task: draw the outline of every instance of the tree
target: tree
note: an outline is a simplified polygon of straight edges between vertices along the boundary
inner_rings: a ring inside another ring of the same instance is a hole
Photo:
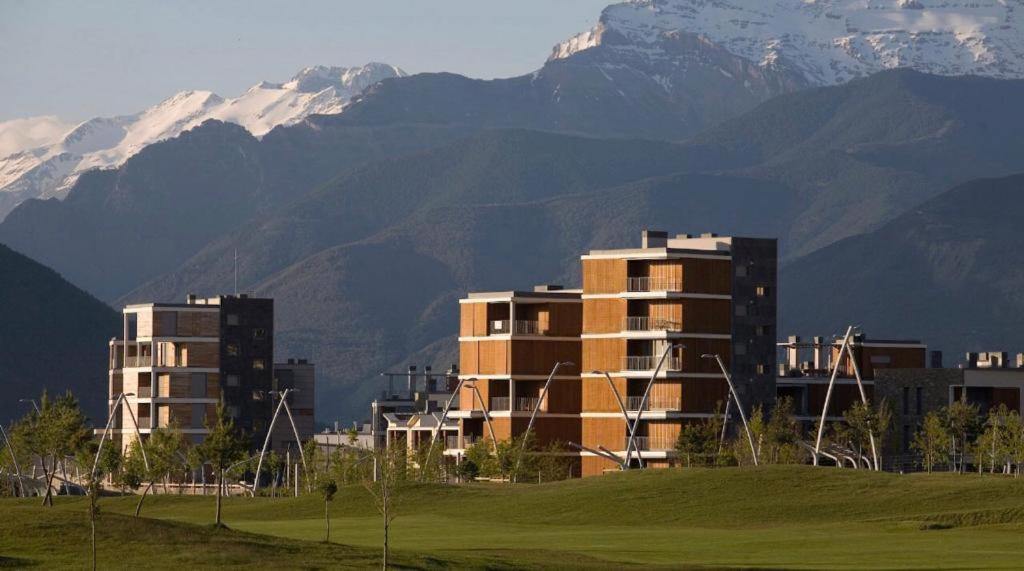
[[[965,454],[978,430],[979,426],[979,406],[969,403],[963,398],[952,403],[946,410],[946,419],[951,435],[951,455],[954,468],[962,473],[965,469]],[[961,457],[957,463],[957,452]]]
[[[330,527],[329,504],[333,499],[338,490],[338,486],[332,478],[324,477],[318,483],[317,488],[324,500],[325,512],[325,543],[330,543]]]
[[[881,467],[874,464],[881,461],[881,443],[891,424],[891,411],[884,400],[877,408],[873,407],[870,402],[855,402],[844,414],[844,425],[837,428],[837,437],[846,442],[848,447],[855,453],[857,463],[861,462],[866,457],[866,453],[871,451],[872,439],[874,440],[879,458],[873,458],[868,464],[877,469]]]
[[[219,405],[217,409],[214,423],[207,423],[208,434],[203,442],[197,446],[200,457],[207,463],[211,465],[216,477],[216,497],[215,526],[222,526],[222,498],[225,472],[231,465],[244,459],[249,448],[248,443],[237,431],[232,420],[227,417],[223,405]]]
[[[778,400],[773,410],[769,421],[765,429],[765,445],[761,451],[760,461],[770,464],[789,464],[803,462],[805,457],[801,452],[798,442],[800,438],[800,429],[794,417],[794,406],[792,398],[787,396]]]
[[[186,445],[184,437],[180,430],[175,427],[162,427],[153,430],[146,444],[146,452],[150,467],[150,473],[147,478],[151,481],[150,488],[156,480],[163,481],[164,493],[168,492],[167,487],[170,474],[179,468],[184,466],[184,452]]]
[[[950,438],[947,426],[944,421],[942,413],[938,411],[932,411],[926,414],[921,426],[915,435],[911,447],[921,455],[923,464],[927,472],[932,472],[941,454]]]
[[[684,424],[681,428],[676,444],[676,449],[681,457],[685,457],[687,468],[695,464],[703,466],[711,464],[717,449],[721,431],[721,423],[718,416],[698,421]]]
[[[406,481],[407,460],[403,449],[397,446],[393,446],[385,449],[375,450],[373,454],[375,478],[373,474],[364,480],[363,484],[373,497],[375,506],[378,512],[382,516],[383,528],[383,550],[382,569],[388,569],[390,526],[395,517],[401,490]]]
[[[763,444],[766,438],[767,426],[763,409],[759,406],[755,406],[748,420],[751,436],[755,446],[758,463],[761,463]],[[734,439],[731,446],[734,457],[740,466],[746,463],[753,464],[755,451],[750,450],[750,442],[746,439],[745,434],[741,437]]]
[[[1017,467],[1014,473],[1015,477],[1020,476],[1021,466],[1024,462],[1024,422],[1018,412],[1014,411],[1007,416],[1005,428],[1007,433],[1006,444],[1006,454],[1009,463]],[[1007,468],[1012,472],[1012,466]]]
[[[984,423],[982,432],[977,438],[972,449],[972,454],[975,459],[979,473],[983,472],[987,462],[990,473],[995,473],[997,465],[1001,467],[1005,464],[1008,453],[1008,441],[1010,436],[1006,428],[1008,423],[1009,411],[1005,404],[1000,404],[999,406],[990,410]]]
[[[44,390],[41,397],[38,410],[32,410],[12,428],[12,437],[18,441],[29,454],[37,458],[43,470],[46,489],[43,501],[43,506],[52,506],[52,486],[59,464],[75,454],[90,442],[91,435],[77,400],[69,391],[53,401]]]

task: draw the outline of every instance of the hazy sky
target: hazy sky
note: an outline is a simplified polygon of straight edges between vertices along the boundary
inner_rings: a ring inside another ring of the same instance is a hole
[[[409,72],[450,71],[481,78],[506,77],[538,69],[557,42],[594,25],[608,0],[293,0],[235,0],[113,1],[0,0],[0,119],[54,114],[68,120],[136,112],[184,89],[204,89],[234,97],[261,80],[284,81],[303,67],[317,64],[351,66],[375,60],[394,64]]]

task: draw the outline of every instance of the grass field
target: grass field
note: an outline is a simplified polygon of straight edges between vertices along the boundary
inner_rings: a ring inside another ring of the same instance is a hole
[[[391,537],[397,563],[404,568],[618,568],[634,566],[778,568],[983,569],[1024,567],[1024,481],[1000,476],[932,474],[897,475],[798,466],[753,469],[665,470],[616,474],[586,480],[537,485],[418,486],[405,491]],[[153,569],[191,567],[365,568],[379,565],[380,521],[362,487],[342,488],[332,506],[332,545],[323,544],[323,504],[314,497],[279,499],[228,499],[223,513],[230,530],[211,529],[213,498],[162,496],[148,498],[140,521],[131,517],[136,498],[103,498],[99,528],[101,564],[105,569],[142,565]],[[0,566],[37,564],[60,568],[82,566],[88,562],[88,526],[83,499],[60,498],[50,511],[27,500],[4,500],[0,511]]]

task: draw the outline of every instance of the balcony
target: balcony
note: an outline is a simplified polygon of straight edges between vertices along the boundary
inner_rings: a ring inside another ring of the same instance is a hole
[[[644,451],[669,451],[675,449],[675,442],[671,442],[670,439],[662,437],[636,436],[634,439],[634,444],[637,450]]]
[[[646,405],[643,409],[645,411],[676,411],[681,410],[681,399],[678,397],[670,397],[650,395],[649,394]],[[628,396],[626,405],[627,411],[639,411],[641,406],[642,396]]]
[[[657,367],[661,356],[627,356],[623,358],[623,371],[652,371]],[[678,357],[669,355],[665,360],[661,367],[661,371],[678,371],[682,369],[682,360]]]
[[[506,334],[525,335],[540,335],[538,321],[532,320],[491,320],[488,325],[488,331],[489,335],[502,335]]]
[[[683,325],[676,321],[660,317],[640,316],[631,316],[626,318],[625,330],[630,331],[681,331]]]
[[[152,355],[140,355],[138,356],[127,356],[125,359],[125,368],[138,367],[147,367],[152,366]]]
[[[137,392],[137,398],[152,398],[152,387],[148,386],[139,386]]]
[[[510,397],[491,397],[490,400],[489,411],[510,411]]]
[[[540,399],[536,397],[517,397],[515,400],[515,410],[518,411],[532,412],[536,409]]]
[[[445,449],[460,449],[460,438],[456,435],[449,435],[445,437]]]
[[[627,277],[627,292],[676,292],[681,291],[682,285],[680,281],[674,278],[666,277]]]
[[[140,429],[150,428],[151,424],[151,417],[147,416],[140,416],[137,420]]]

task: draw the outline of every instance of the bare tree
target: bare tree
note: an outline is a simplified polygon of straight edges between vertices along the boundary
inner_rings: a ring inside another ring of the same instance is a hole
[[[204,441],[197,446],[200,457],[212,466],[216,476],[216,499],[215,526],[221,526],[222,498],[225,472],[231,465],[244,459],[248,450],[248,443],[236,430],[233,423],[226,415],[223,404],[217,410],[215,422],[206,424],[209,431]]]
[[[390,525],[396,516],[396,509],[401,488],[406,479],[407,463],[405,452],[400,447],[394,446],[386,449],[377,450],[372,453],[375,466],[372,472],[363,482],[364,487],[368,490],[373,497],[377,511],[382,516],[383,528],[383,550],[382,569],[388,569]]]

